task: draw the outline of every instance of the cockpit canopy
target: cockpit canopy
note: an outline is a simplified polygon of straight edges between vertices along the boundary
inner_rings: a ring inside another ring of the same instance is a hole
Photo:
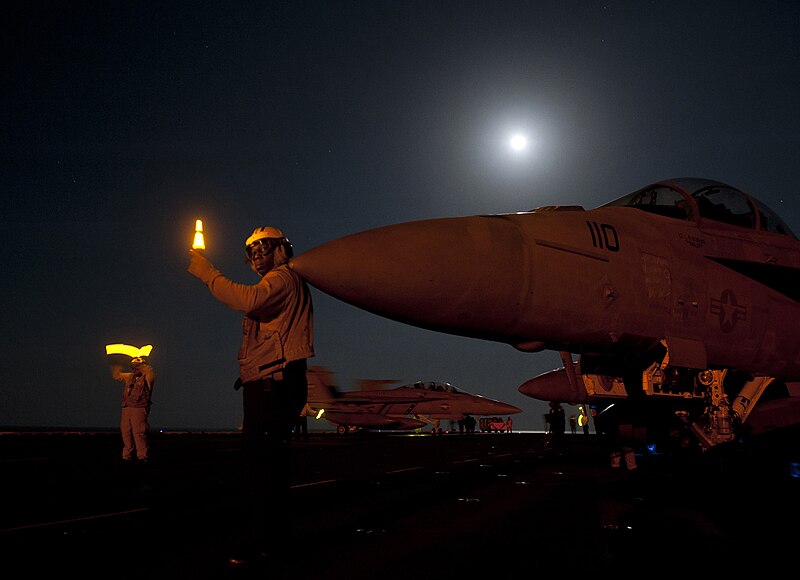
[[[459,391],[453,386],[448,383],[443,383],[432,381],[422,382],[424,381],[416,381],[412,386],[412,388],[417,389],[421,389],[438,392],[453,393],[458,393]]]
[[[677,219],[689,221],[711,220],[739,227],[776,233],[797,239],[797,237],[778,215],[765,205],[754,198],[739,190],[726,184],[710,180],[695,178],[679,178],[664,181],[653,184],[606,204],[602,207],[614,206],[634,207],[641,210]]]

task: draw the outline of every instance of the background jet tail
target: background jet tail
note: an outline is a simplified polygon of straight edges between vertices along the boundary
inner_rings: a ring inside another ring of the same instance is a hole
[[[307,370],[308,392],[307,400],[312,406],[316,403],[326,403],[335,399],[339,396],[339,392],[333,383],[333,373],[327,367],[317,366],[310,366]]]

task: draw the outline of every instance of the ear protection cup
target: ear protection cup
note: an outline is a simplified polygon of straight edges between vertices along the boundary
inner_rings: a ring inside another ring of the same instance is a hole
[[[281,265],[285,263],[291,258],[293,253],[291,244],[285,242],[277,247],[274,251],[275,256],[274,261],[276,266]]]

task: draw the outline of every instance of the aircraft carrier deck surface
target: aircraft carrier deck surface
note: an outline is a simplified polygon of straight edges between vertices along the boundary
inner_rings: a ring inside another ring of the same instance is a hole
[[[295,545],[285,578],[349,579],[535,577],[545,572],[562,575],[611,573],[618,577],[671,573],[740,573],[752,566],[765,573],[796,563],[799,478],[797,436],[684,457],[647,451],[638,453],[636,470],[612,469],[604,442],[595,435],[568,435],[562,448],[550,449],[541,433],[428,435],[311,433],[311,441],[294,443],[292,503],[297,517],[290,523]],[[225,567],[226,548],[231,535],[230,513],[239,496],[239,435],[234,433],[152,433],[150,465],[121,465],[119,434],[107,433],[7,433],[0,435],[0,556],[0,576],[7,579],[52,577],[166,579],[268,578],[257,570],[230,570]]]

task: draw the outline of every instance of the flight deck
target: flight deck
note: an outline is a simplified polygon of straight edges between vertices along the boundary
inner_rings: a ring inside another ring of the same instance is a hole
[[[604,441],[595,435],[567,435],[562,448],[551,449],[542,433],[490,433],[434,435],[312,433],[310,441],[293,443],[292,505],[296,515],[289,526],[294,545],[286,578],[308,579],[480,578],[552,571],[569,575],[580,565],[590,572],[699,572],[740,571],[767,558],[775,564],[793,562],[794,535],[782,531],[798,514],[800,480],[793,467],[797,446],[788,439],[683,458],[653,450],[636,450],[636,469],[612,468]],[[118,433],[104,433],[0,434],[2,577],[7,578],[49,578],[54,574],[84,578],[213,579],[263,577],[257,570],[228,570],[225,565],[225,550],[233,530],[230,515],[239,495],[239,436],[235,433],[152,433],[152,460],[148,465],[122,465]]]

